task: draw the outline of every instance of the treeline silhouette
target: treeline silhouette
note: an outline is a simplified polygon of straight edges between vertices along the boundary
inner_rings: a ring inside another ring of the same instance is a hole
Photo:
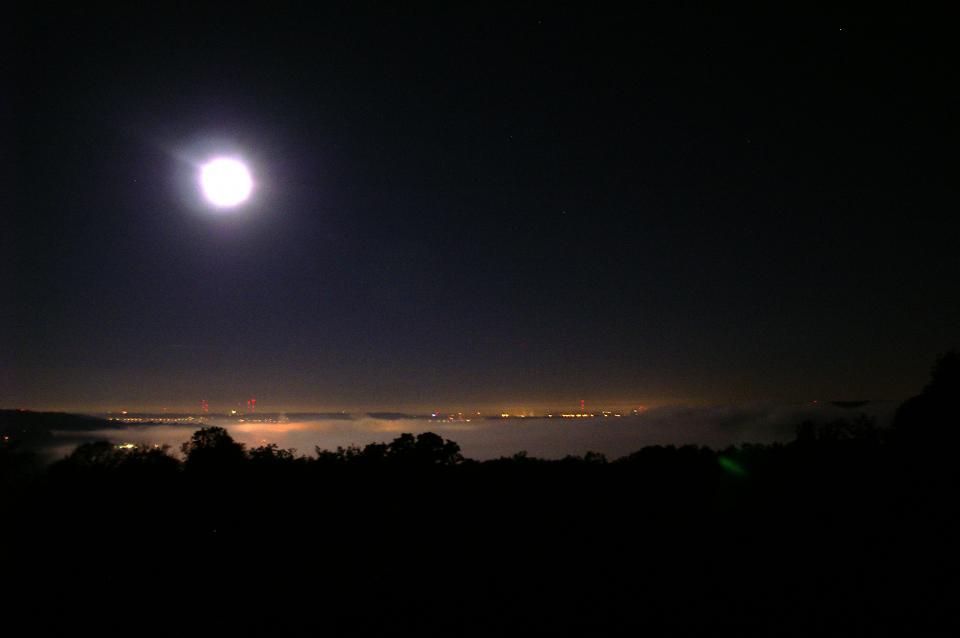
[[[899,408],[892,428],[880,429],[866,417],[824,424],[800,423],[792,443],[726,448],[653,446],[613,461],[596,452],[549,461],[522,454],[481,462],[464,458],[457,444],[432,433],[401,435],[389,442],[302,454],[270,444],[246,449],[221,428],[203,427],[181,446],[179,458],[167,447],[121,447],[104,442],[82,444],[58,462],[41,469],[9,446],[2,449],[5,517],[3,543],[9,578],[19,593],[14,609],[42,631],[70,631],[93,618],[99,633],[286,635],[395,634],[489,635],[493,633],[695,635],[955,635],[957,628],[958,506],[957,440],[960,357],[953,351],[937,360],[929,386]]]

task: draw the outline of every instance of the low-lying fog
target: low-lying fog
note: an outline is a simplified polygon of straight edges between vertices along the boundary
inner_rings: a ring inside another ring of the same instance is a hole
[[[386,419],[360,415],[348,418],[277,423],[245,423],[212,420],[207,424],[224,426],[235,439],[251,447],[273,442],[283,448],[294,448],[300,453],[313,455],[315,446],[327,449],[389,441],[404,432],[417,433],[430,431],[457,442],[466,457],[481,460],[512,455],[521,451],[540,458],[558,458],[594,451],[615,459],[649,445],[692,444],[721,448],[734,444],[784,442],[794,439],[796,425],[805,420],[824,423],[837,419],[852,419],[863,413],[873,418],[878,426],[888,426],[896,403],[877,402],[850,410],[831,405],[745,405],[701,408],[667,407],[653,409],[636,416],[581,419],[544,418],[476,419],[469,422],[432,421],[428,419]],[[176,451],[198,426],[188,425],[131,425],[123,428],[93,432],[59,433],[54,451],[58,457],[67,454],[80,442],[100,439],[119,443],[168,444]]]

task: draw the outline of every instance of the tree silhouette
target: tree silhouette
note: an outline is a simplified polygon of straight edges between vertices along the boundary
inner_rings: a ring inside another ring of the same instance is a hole
[[[400,463],[421,466],[444,466],[455,465],[463,460],[458,443],[449,440],[445,440],[437,434],[430,432],[424,432],[415,437],[407,432],[395,439],[387,446],[387,458]]]
[[[274,443],[264,445],[248,450],[248,456],[250,460],[258,464],[273,465],[292,462],[296,460],[296,450],[280,448]]]
[[[920,394],[905,401],[897,410],[893,424],[894,429],[902,442],[926,444],[944,449],[952,447],[960,441],[960,408],[957,403],[957,397],[960,397],[960,352],[951,350],[939,357],[931,369],[931,379]]]
[[[960,386],[960,351],[950,350],[939,357],[932,368],[930,381],[924,389],[925,395],[945,398],[950,397],[956,397],[956,393]]]
[[[415,436],[410,433],[404,433],[389,443],[371,443],[361,448],[353,446],[345,448],[339,446],[335,452],[317,446],[315,450],[317,457],[316,462],[325,466],[346,464],[350,465],[419,467],[434,466],[449,466],[461,464],[464,460],[458,444],[451,440],[447,440],[432,432],[426,432]]]
[[[90,469],[94,468],[105,469],[113,469],[120,464],[124,451],[108,441],[96,441],[79,445],[64,461],[64,463],[78,469]]]
[[[190,471],[212,471],[233,469],[240,466],[246,458],[243,444],[237,443],[223,427],[209,426],[194,432],[190,440],[182,444],[181,449],[185,459],[185,468]]]

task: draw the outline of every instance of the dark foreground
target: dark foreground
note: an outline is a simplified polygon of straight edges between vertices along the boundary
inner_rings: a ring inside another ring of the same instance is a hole
[[[796,443],[715,451],[701,448],[648,448],[614,463],[592,455],[547,463],[520,456],[481,464],[460,459],[456,446],[433,435],[403,436],[389,445],[325,453],[314,459],[297,458],[271,447],[245,451],[215,429],[199,431],[185,449],[186,463],[160,450],[119,450],[108,445],[82,447],[71,457],[32,476],[14,452],[5,451],[3,548],[4,620],[42,634],[289,635],[396,634],[410,632],[435,635],[560,634],[847,636],[958,635],[958,482],[955,414],[922,401],[905,404],[894,430],[879,431],[862,422],[800,427]]]

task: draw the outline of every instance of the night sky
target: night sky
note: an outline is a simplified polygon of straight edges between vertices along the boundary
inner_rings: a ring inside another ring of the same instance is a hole
[[[677,2],[644,4],[633,13],[587,3],[568,9],[554,3],[437,8],[275,2],[202,8],[190,3],[97,12],[96,7],[22,7],[11,15],[4,79],[3,189],[0,339],[0,406],[89,410],[227,407],[254,395],[263,409],[440,408],[606,405],[903,398],[919,390],[936,355],[960,343],[960,259],[958,255],[958,59],[951,15],[890,14],[809,2],[703,7]],[[191,158],[237,153],[249,163],[256,185],[252,201],[228,213],[214,211],[201,199]]]

